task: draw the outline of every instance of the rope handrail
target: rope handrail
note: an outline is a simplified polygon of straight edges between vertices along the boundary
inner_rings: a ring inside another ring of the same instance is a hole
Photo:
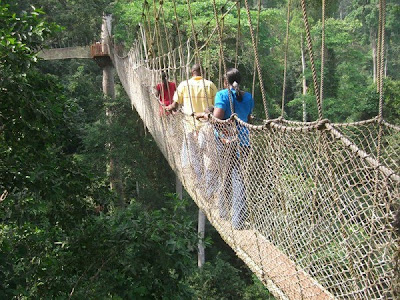
[[[339,139],[349,148],[355,153],[363,159],[367,161],[372,167],[378,170],[384,174],[387,178],[391,178],[396,181],[400,183],[400,176],[396,174],[396,172],[388,168],[383,165],[377,160],[373,158],[368,154],[364,151],[360,149],[352,142],[332,126],[333,125],[327,124],[327,128],[331,131],[334,136]]]

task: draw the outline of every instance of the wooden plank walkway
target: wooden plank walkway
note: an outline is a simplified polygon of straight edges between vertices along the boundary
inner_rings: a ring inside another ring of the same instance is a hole
[[[206,215],[214,227],[221,233],[221,237],[234,249],[236,253],[250,268],[274,295],[277,299],[304,299],[321,300],[336,299],[332,294],[323,287],[313,278],[296,265],[289,257],[271,243],[263,236],[255,230],[233,230],[229,221],[225,221],[218,217],[218,210],[214,209],[212,210],[205,210]]]
[[[69,59],[91,59],[90,46],[80,46],[76,47],[71,47],[61,48],[47,49],[41,50],[38,54],[38,56],[44,60],[48,60]]]

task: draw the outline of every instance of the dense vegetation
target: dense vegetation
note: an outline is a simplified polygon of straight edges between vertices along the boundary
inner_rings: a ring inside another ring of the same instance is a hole
[[[62,62],[38,62],[36,51],[45,44],[57,40],[64,29],[50,22],[60,23],[73,31],[77,23],[87,20],[97,20],[91,30],[98,32],[100,10],[96,12],[88,3],[72,4],[55,1],[38,1],[37,5],[50,10],[48,15],[23,3],[6,3],[1,0],[0,86],[1,92],[0,115],[0,189],[4,199],[0,204],[0,299],[159,299],[249,299],[268,297],[268,292],[235,257],[224,244],[212,228],[208,229],[210,236],[207,241],[209,261],[201,272],[197,267],[197,251],[196,208],[192,202],[177,199],[172,193],[176,179],[151,137],[146,130],[119,86],[116,100],[104,99],[101,88],[101,69],[93,62],[72,61]],[[118,207],[118,196],[109,188],[108,160],[117,158],[123,180],[126,206]],[[105,109],[112,109],[115,116],[111,122],[106,118]],[[75,13],[73,19],[70,10],[55,11],[60,3]],[[78,38],[88,33],[77,31]],[[110,149],[106,144],[117,145]]]
[[[192,202],[177,199],[173,194],[175,177],[127,99],[119,84],[116,100],[104,98],[101,89],[101,69],[93,62],[72,60],[64,62],[42,62],[37,59],[36,51],[46,44],[81,43],[98,39],[102,11],[115,14],[115,38],[128,44],[135,38],[138,22],[143,22],[143,12],[151,16],[152,8],[148,1],[104,0],[70,1],[44,0],[29,1],[39,10],[31,7],[25,1],[0,1],[0,195],[4,192],[0,206],[0,299],[159,299],[265,299],[270,295],[226,247],[212,228],[208,228],[207,265],[200,271],[196,265],[196,209]],[[372,53],[377,26],[377,1],[342,0],[329,2],[327,10],[327,50],[325,100],[326,117],[334,121],[350,121],[368,118],[377,115],[377,100]],[[286,1],[262,1],[260,36],[260,57],[272,116],[279,116],[282,82]],[[288,118],[302,120],[302,101],[307,103],[307,119],[317,119],[310,71],[306,71],[307,94],[302,93],[301,47],[304,36],[300,10],[295,2],[292,13],[286,112]],[[400,5],[394,0],[387,2],[387,50],[385,66],[385,119],[399,123],[400,91],[400,23]],[[224,28],[228,66],[234,62],[238,15],[235,11],[225,19]],[[245,78],[244,87],[251,88],[253,63],[249,38],[242,38],[238,61]],[[195,28],[204,28],[213,16],[211,1],[192,1]],[[124,191],[124,206],[118,205],[118,195],[110,188],[108,166],[110,159],[117,160]],[[319,1],[312,0],[309,7],[314,41],[318,45],[321,28]],[[176,5],[183,37],[191,35],[191,25],[187,16],[186,1],[179,0]],[[211,60],[207,66],[213,79],[218,82],[218,44],[216,40],[209,50]],[[163,1],[168,30],[174,30],[173,1]],[[242,37],[249,30],[242,11]],[[263,116],[261,101],[257,101],[256,115]],[[106,108],[114,112],[112,122],[105,115]],[[251,15],[256,18],[256,0]],[[220,8],[226,1],[217,1]]]

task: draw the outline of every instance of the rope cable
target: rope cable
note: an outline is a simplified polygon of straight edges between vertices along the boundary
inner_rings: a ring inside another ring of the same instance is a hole
[[[201,63],[199,51],[197,36],[197,34],[195,31],[195,29],[192,14],[190,6],[190,0],[187,0],[189,16],[190,16],[191,25],[193,34],[193,37],[195,45],[195,55],[197,58],[197,64],[198,62],[201,67],[200,68],[200,74],[202,78],[203,87],[204,93],[206,100],[208,106],[210,106],[210,100],[207,93],[206,88],[204,76],[204,71]],[[212,100],[211,98],[211,103],[213,103]]]
[[[288,0],[287,14],[286,25],[286,33],[284,57],[284,71],[283,82],[282,95],[281,114],[282,119],[284,115],[285,98],[286,90],[287,65],[288,48],[289,36],[290,14],[290,8],[291,0]]]
[[[320,90],[318,85],[317,76],[314,60],[314,56],[313,52],[311,39],[310,28],[307,15],[306,6],[305,0],[301,0],[301,4],[303,15],[303,19],[305,26],[306,34],[306,38],[308,47],[311,66],[312,72],[313,81],[318,109],[318,113],[319,119],[320,121],[323,117],[323,113],[322,106],[320,98]]]
[[[376,81],[377,87],[376,85],[376,90],[379,94],[380,83],[380,79],[381,59],[380,60],[381,55],[382,29],[382,11],[383,13],[382,7],[382,3],[380,0],[378,3],[378,29],[377,44],[376,63]]]
[[[323,105],[324,93],[324,74],[325,54],[325,5],[325,0],[322,0],[322,19],[321,38],[321,64],[320,83],[320,96],[321,106]]]
[[[260,85],[261,92],[264,108],[265,115],[267,120],[269,119],[268,107],[267,106],[265,91],[262,77],[261,68],[259,62],[258,51],[256,46],[256,42],[253,29],[248,1],[249,0],[245,0],[245,3],[250,33],[251,35],[253,48],[254,52],[255,60],[257,68]]]
[[[383,87],[384,65],[384,59],[385,53],[384,55],[385,43],[385,30],[386,8],[386,0],[380,0],[379,3],[380,13],[381,17],[380,28],[381,28],[380,33],[381,38],[380,41],[380,51],[379,55],[380,55],[379,59],[380,63],[379,76],[379,118],[382,119],[383,117],[383,102],[384,94]]]
[[[258,0],[257,20],[256,33],[256,48],[258,52],[258,46],[259,32],[260,16],[261,4],[261,0]],[[252,90],[252,94],[254,98],[255,96],[254,97],[255,90],[255,83],[257,71],[257,67],[256,62],[254,59],[253,68],[253,73]]]
[[[219,24],[218,15],[217,11],[216,4],[215,0],[213,0],[213,5],[214,13],[218,29],[219,46],[220,46],[221,59],[224,71],[224,74],[226,74],[226,69],[227,71],[226,64],[224,58],[224,53],[222,40],[222,36],[221,29]],[[228,94],[230,105],[232,115],[233,113],[234,115],[234,109],[232,96],[230,88],[228,86]]]
[[[238,23],[237,30],[236,43],[236,47],[235,64],[235,68],[238,68],[238,58],[239,46],[241,35],[240,17],[241,15],[241,5],[240,1],[237,1],[237,5]]]

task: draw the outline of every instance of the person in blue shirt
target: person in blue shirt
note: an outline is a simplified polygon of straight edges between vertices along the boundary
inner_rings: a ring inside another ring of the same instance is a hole
[[[250,149],[249,129],[233,121],[230,123],[217,125],[216,133],[219,156],[224,175],[223,184],[223,191],[219,196],[218,202],[220,217],[226,219],[231,219],[233,228],[237,230],[244,229],[247,212],[245,189],[241,169],[243,166]],[[224,120],[229,119],[233,113],[237,114],[238,118],[245,122],[249,123],[254,106],[254,101],[251,94],[240,90],[240,85],[241,79],[240,72],[235,68],[230,68],[225,75],[225,85],[227,88],[216,93],[213,115],[217,118]],[[232,113],[231,105],[234,108]]]

